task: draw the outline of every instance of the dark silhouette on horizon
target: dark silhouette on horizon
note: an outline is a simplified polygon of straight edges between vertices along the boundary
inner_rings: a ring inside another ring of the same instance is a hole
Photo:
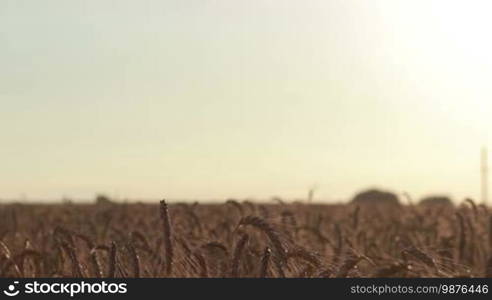
[[[453,202],[452,201],[449,197],[445,196],[428,196],[430,197],[426,197],[420,200],[419,204],[422,205],[446,205],[453,206]]]
[[[359,193],[353,198],[351,202],[356,204],[371,205],[400,205],[399,199],[397,195],[391,192],[384,191],[377,189],[369,189]]]

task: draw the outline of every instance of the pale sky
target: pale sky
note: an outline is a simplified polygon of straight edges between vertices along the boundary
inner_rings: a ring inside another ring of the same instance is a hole
[[[492,128],[492,39],[490,34],[492,3],[488,1],[393,1],[216,0],[134,1],[0,0],[0,200],[25,197],[29,199],[92,198],[98,191],[122,198],[214,199],[280,196],[289,199],[305,197],[309,188],[317,186],[316,198],[331,201],[347,199],[360,189],[375,186],[408,193],[416,198],[430,194],[448,194],[458,200],[470,196],[479,199],[479,155],[481,145],[492,145],[487,129]]]

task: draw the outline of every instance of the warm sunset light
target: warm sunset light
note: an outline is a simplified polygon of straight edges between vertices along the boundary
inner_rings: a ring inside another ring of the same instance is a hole
[[[0,233],[0,293],[10,296],[35,295],[103,299],[170,297],[191,298],[193,293],[218,300],[221,293],[230,298],[320,298],[348,299],[376,296],[381,299],[398,299],[399,294],[415,299],[437,296],[488,297],[492,282],[492,167],[492,1],[409,0],[0,0]]]
[[[179,1],[119,1],[117,6],[111,1],[53,1],[2,1],[0,5],[2,105],[0,113],[2,144],[0,155],[4,172],[0,173],[0,197],[36,199],[91,198],[99,191],[121,198],[156,198],[164,193],[174,199],[268,198],[275,195],[290,198],[304,198],[310,187],[317,185],[316,198],[328,201],[349,199],[359,189],[370,186],[387,187],[399,193],[408,192],[416,197],[441,192],[460,199],[480,196],[480,146],[491,144],[489,133],[492,110],[492,40],[489,34],[491,5],[489,1],[312,1],[308,4],[298,1],[194,1],[192,6]]]

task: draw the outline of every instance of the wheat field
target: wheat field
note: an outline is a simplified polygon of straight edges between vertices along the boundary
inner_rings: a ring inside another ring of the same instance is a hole
[[[262,203],[231,200],[217,204],[163,202],[157,203],[40,204],[5,204],[0,207],[0,277],[67,277],[86,278],[157,277],[213,278],[236,277],[267,278],[283,277],[308,278],[363,277],[492,277],[492,215],[486,207],[469,200],[457,206],[443,205],[393,205],[315,204],[303,202],[286,203],[282,201]]]

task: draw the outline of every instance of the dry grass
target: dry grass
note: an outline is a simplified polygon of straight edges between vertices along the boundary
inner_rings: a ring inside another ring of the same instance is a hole
[[[110,203],[85,205],[66,204],[54,205],[29,205],[13,204],[0,206],[0,277],[273,277],[492,277],[492,217],[487,209],[468,200],[458,207],[444,206],[380,206],[324,205],[297,203],[256,204],[230,200],[223,204],[172,203],[148,204],[114,204]]]

